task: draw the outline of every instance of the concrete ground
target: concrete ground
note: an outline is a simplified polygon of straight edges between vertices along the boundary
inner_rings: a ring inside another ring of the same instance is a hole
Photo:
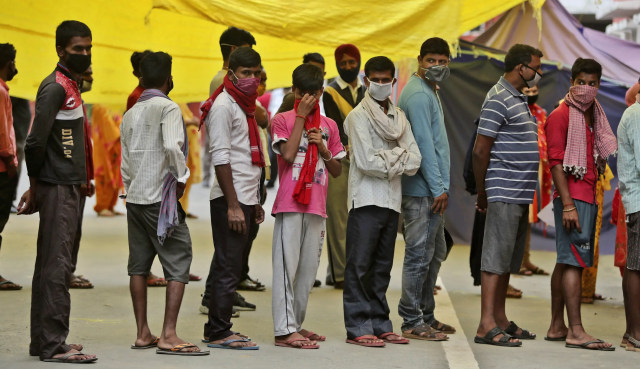
[[[243,292],[247,300],[258,305],[256,312],[241,312],[241,317],[233,320],[234,329],[250,335],[261,346],[259,351],[238,352],[210,348],[211,355],[203,357],[187,357],[156,355],[154,350],[133,350],[129,348],[135,338],[135,326],[129,293],[126,267],[128,254],[125,217],[98,218],[92,210],[94,200],[90,199],[85,210],[84,233],[77,272],[90,279],[96,287],[90,290],[72,290],[71,329],[68,342],[85,344],[85,352],[99,355],[98,366],[105,368],[302,368],[506,368],[583,368],[634,367],[640,355],[617,347],[615,352],[598,352],[565,348],[563,343],[543,341],[550,318],[549,276],[514,277],[511,283],[525,291],[521,300],[508,300],[507,308],[510,319],[538,334],[538,339],[525,342],[522,348],[501,348],[473,343],[480,312],[480,288],[472,286],[468,265],[469,247],[456,244],[441,270],[441,291],[436,297],[438,319],[459,329],[447,342],[411,341],[410,345],[388,345],[383,349],[366,348],[345,344],[341,291],[323,286],[312,291],[305,326],[328,337],[319,350],[295,350],[273,346],[271,310],[271,244],[273,218],[269,217],[261,228],[251,256],[251,275],[268,285],[267,292]],[[2,235],[4,239],[0,260],[0,273],[25,287],[20,291],[0,293],[0,368],[33,368],[50,366],[28,355],[29,330],[30,284],[35,256],[38,216],[12,216]],[[583,307],[583,324],[591,334],[618,345],[625,327],[619,270],[613,267],[612,256],[601,256],[597,290],[608,298]],[[188,221],[195,251],[191,271],[206,278],[213,250],[208,211],[208,189],[196,184],[191,195],[191,210],[200,219]],[[206,317],[197,312],[205,282],[192,282],[187,286],[178,324],[178,332],[181,337],[205,347],[200,341]],[[401,320],[396,312],[400,293],[404,242],[399,234],[388,299],[395,330],[399,332]],[[150,288],[149,293],[149,320],[154,335],[161,332],[165,288]],[[533,251],[533,261],[548,271],[553,269],[555,254],[544,251]],[[324,282],[327,260],[323,254],[318,276]],[[153,271],[161,274],[160,264],[154,264]],[[269,201],[275,197],[275,190],[269,190]]]

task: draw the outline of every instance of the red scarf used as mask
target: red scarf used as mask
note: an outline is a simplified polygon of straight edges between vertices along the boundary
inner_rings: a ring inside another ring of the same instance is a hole
[[[238,89],[228,77],[225,77],[223,83],[201,107],[202,114],[200,121],[199,129],[201,129],[213,104],[216,99],[224,89],[231,95],[245,113],[246,115],[249,131],[249,137],[251,152],[252,164],[261,167],[265,166],[264,156],[262,149],[257,123],[255,117],[257,92],[252,95],[247,95]]]
[[[306,205],[310,203],[313,182],[318,159],[318,148],[316,144],[309,143],[307,149],[304,162],[301,168],[300,174],[293,193],[293,198],[300,203]],[[306,117],[304,129],[308,132],[308,131],[313,128],[319,129],[321,120],[320,113],[319,104],[317,101],[310,115]],[[296,98],[294,107],[294,111],[296,111],[301,100]]]

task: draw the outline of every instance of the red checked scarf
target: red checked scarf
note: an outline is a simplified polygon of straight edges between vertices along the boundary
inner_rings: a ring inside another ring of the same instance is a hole
[[[251,152],[252,164],[261,167],[265,166],[264,156],[260,139],[257,123],[255,117],[256,103],[257,93],[250,96],[246,95],[236,87],[230,79],[225,77],[223,83],[200,108],[202,112],[199,129],[201,129],[214,102],[223,90],[223,88],[231,95],[245,113],[246,115],[249,131],[249,136]]]
[[[606,160],[611,155],[616,153],[617,149],[617,140],[613,133],[607,118],[600,104],[595,98],[598,89],[596,87],[584,85],[571,86],[565,98],[565,101],[569,107],[569,121],[567,141],[563,163],[563,168],[565,172],[574,175],[582,180],[587,170],[587,160],[586,125],[584,113],[593,103],[593,127],[595,135],[595,141],[592,154],[595,158],[602,157]]]
[[[304,162],[301,168],[300,174],[293,193],[293,198],[298,202],[305,205],[309,204],[311,197],[312,186],[313,184],[315,172],[318,160],[318,149],[316,144],[309,143],[307,149]],[[308,132],[312,128],[319,129],[321,120],[320,113],[319,104],[317,101],[310,115],[306,117],[304,129]],[[301,100],[296,98],[294,107],[294,111],[296,111]]]

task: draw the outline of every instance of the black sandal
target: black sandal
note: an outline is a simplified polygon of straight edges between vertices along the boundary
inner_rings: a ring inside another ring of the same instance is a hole
[[[522,342],[511,342],[512,336],[508,334],[498,327],[493,327],[484,337],[476,336],[474,338],[474,342],[480,344],[486,344],[499,346],[506,347],[520,347],[522,344]],[[494,341],[493,338],[501,334],[503,335],[498,341]]]
[[[515,322],[511,321],[509,325],[504,331],[508,334],[515,338],[522,340],[531,340],[536,338],[536,334],[529,331],[525,329],[521,329],[522,333],[518,335],[516,333],[519,328]]]

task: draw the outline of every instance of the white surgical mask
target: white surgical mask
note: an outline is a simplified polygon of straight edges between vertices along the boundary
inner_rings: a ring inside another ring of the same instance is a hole
[[[388,99],[391,95],[393,90],[393,81],[389,83],[384,84],[373,82],[369,80],[369,85],[368,89],[369,93],[374,100],[380,101],[384,101]]]

